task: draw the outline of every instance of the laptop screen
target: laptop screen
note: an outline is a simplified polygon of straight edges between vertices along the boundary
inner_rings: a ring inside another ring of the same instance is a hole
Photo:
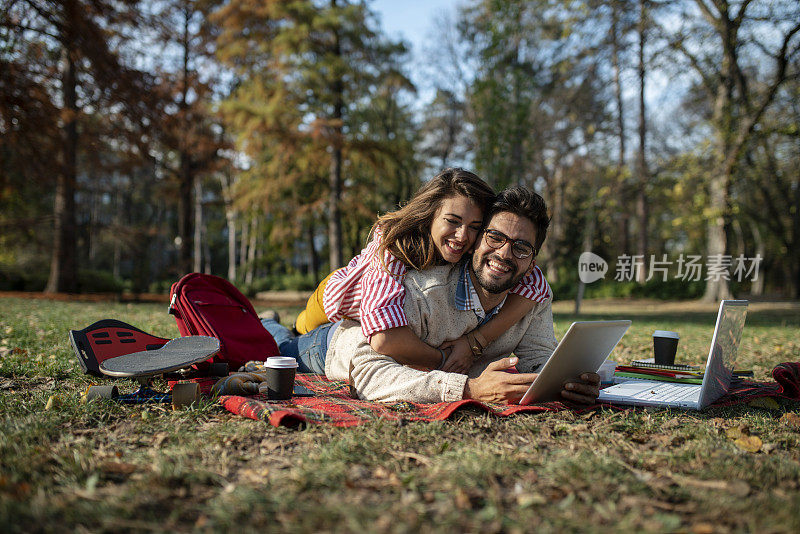
[[[726,393],[729,387],[735,363],[738,348],[746,317],[747,301],[722,301],[706,367],[700,403],[704,406],[714,401]]]

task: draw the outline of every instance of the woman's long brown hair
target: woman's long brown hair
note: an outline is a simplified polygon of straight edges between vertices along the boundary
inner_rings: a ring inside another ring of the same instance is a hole
[[[421,270],[439,263],[443,260],[434,245],[430,231],[435,214],[445,199],[457,196],[464,196],[476,204],[484,216],[495,195],[494,191],[485,182],[472,172],[459,168],[446,168],[420,188],[416,194],[403,206],[380,217],[372,227],[371,236],[379,228],[382,233],[381,244],[378,249],[384,268],[388,268],[385,262],[385,251],[389,251],[409,268]]]

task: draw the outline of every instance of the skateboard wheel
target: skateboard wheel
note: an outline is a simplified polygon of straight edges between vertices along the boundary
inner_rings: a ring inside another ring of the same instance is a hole
[[[220,377],[224,377],[228,376],[229,372],[228,362],[215,362],[210,364],[209,371],[209,376]]]
[[[110,386],[90,386],[87,390],[84,396],[87,401],[97,398],[110,399],[116,399],[119,395],[119,391],[116,385],[112,385]]]
[[[199,400],[199,386],[196,382],[176,383],[172,390],[172,403],[173,409],[176,409],[189,406],[195,403]]]

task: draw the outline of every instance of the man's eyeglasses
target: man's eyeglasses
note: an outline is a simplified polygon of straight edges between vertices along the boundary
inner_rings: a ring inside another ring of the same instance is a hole
[[[487,245],[494,249],[501,249],[507,242],[511,242],[511,250],[513,255],[519,259],[526,259],[535,253],[534,247],[527,241],[519,239],[513,240],[501,232],[489,229],[484,229],[484,238]]]

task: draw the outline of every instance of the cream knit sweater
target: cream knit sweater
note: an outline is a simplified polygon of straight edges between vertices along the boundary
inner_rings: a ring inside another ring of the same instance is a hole
[[[448,402],[462,399],[467,378],[478,377],[488,364],[513,353],[520,359],[516,367],[521,372],[535,372],[549,357],[557,345],[554,334],[551,303],[550,299],[542,303],[537,303],[529,314],[483,350],[483,357],[475,363],[467,375],[437,371],[424,372],[401,365],[391,358],[377,353],[370,346],[357,322],[345,320],[333,335],[326,357],[325,370],[328,378],[338,380],[352,379],[351,384],[362,399],[386,402],[403,400],[422,403]],[[478,326],[478,319],[472,310],[462,311],[455,308],[455,294],[460,272],[460,265],[438,267],[407,273],[404,284],[406,293],[404,309],[411,329],[425,342],[436,347],[445,341],[455,339]]]

